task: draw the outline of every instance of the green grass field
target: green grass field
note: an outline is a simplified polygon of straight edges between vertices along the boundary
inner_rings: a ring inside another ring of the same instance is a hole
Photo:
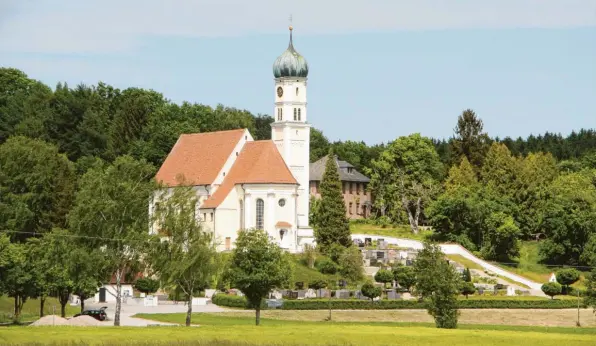
[[[23,306],[21,320],[25,322],[38,320],[39,316],[40,304],[38,299],[28,299]],[[0,296],[0,323],[12,321],[12,317],[14,310],[14,299],[6,296]],[[44,311],[46,315],[53,314],[55,307],[55,314],[60,316],[60,304],[56,298],[47,298],[44,307]],[[66,315],[71,316],[81,311],[79,306],[73,307],[68,304],[66,306]]]
[[[351,233],[356,234],[365,234],[394,237],[418,240],[423,241],[428,235],[432,234],[432,231],[427,231],[421,230],[418,235],[413,234],[409,226],[405,225],[401,226],[389,226],[385,228],[380,226],[369,224],[356,223],[352,222],[350,226]]]
[[[547,283],[551,273],[556,272],[557,267],[548,267],[539,263],[540,259],[539,252],[539,243],[534,241],[522,242],[520,249],[520,255],[518,259],[516,259],[516,263],[510,264],[493,263],[511,272],[539,283]],[[586,275],[582,275],[579,281],[572,285],[572,287],[585,289],[584,281]]]
[[[86,328],[66,327],[13,327],[0,329],[0,345],[61,345],[74,344],[129,345],[297,345],[311,344],[316,345],[383,345],[400,343],[406,345],[428,346],[433,345],[521,345],[528,346],[593,345],[596,337],[596,328],[561,328],[467,325],[461,325],[457,330],[441,330],[428,323],[403,323],[313,322],[287,321],[263,318],[261,327],[254,326],[253,317],[237,317],[212,314],[193,314],[193,320],[200,325],[192,328],[178,327],[121,328],[107,327]],[[161,314],[157,315],[140,315],[143,317],[179,323],[184,321],[184,314]]]

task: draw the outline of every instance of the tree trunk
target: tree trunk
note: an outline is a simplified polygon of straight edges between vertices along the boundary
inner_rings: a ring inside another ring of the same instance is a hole
[[[80,301],[81,313],[84,311],[84,307],[85,303],[84,304],[84,299],[81,295],[80,297]]]
[[[20,297],[17,293],[14,298],[14,320],[18,320],[20,315],[19,306],[19,301]]]
[[[116,272],[116,304],[114,322],[114,326],[120,326],[120,322],[121,302],[121,273],[122,275],[120,268],[118,268]]]
[[[259,326],[260,324],[260,303],[256,308],[255,313],[256,311],[256,325]]]
[[[414,215],[413,216],[412,212],[409,207],[409,201],[406,197],[402,197],[402,204],[407,213],[410,226],[413,234],[417,234],[419,233],[418,226],[418,221],[420,209],[420,198],[418,199],[416,205],[417,203],[416,214]]]
[[[65,318],[65,307],[68,302],[68,299],[69,295],[67,292],[63,291],[59,293],[59,302],[61,306],[61,317]]]
[[[192,306],[192,295],[189,295],[188,301],[187,302],[188,306],[186,320],[186,324],[185,324],[188,328],[191,324]]]
[[[44,316],[44,307],[46,298],[45,296],[41,296],[40,299],[40,318]]]

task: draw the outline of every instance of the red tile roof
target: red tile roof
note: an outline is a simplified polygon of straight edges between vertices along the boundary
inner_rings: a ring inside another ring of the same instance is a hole
[[[279,152],[272,140],[259,141],[247,142],[244,146],[240,154],[223,182],[211,197],[204,201],[201,208],[215,208],[220,205],[232,189],[237,184],[265,184],[269,183],[274,184],[298,184]]]
[[[157,173],[155,177],[157,181],[169,186],[177,186],[181,185],[178,178],[183,176],[186,181],[184,185],[208,185],[212,184],[236,145],[241,139],[245,131],[244,129],[193,134],[185,134],[181,135]]]

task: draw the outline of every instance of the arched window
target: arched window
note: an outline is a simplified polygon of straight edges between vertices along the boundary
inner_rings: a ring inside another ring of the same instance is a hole
[[[257,199],[256,202],[256,228],[260,230],[264,230],[264,201],[261,199]]]
[[[244,209],[243,202],[241,199],[239,202],[239,210],[240,214],[239,219],[239,229],[244,229]]]
[[[299,93],[299,89],[297,86],[296,88],[296,95],[297,97]]]
[[[301,118],[301,110],[302,109],[298,108],[298,119],[300,122]]]
[[[298,109],[294,108],[294,121],[298,120],[297,119],[297,110]]]

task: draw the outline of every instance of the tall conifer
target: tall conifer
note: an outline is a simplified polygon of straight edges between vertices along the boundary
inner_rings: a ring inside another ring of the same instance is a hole
[[[334,154],[331,150],[328,156],[324,173],[321,184],[321,200],[317,212],[317,216],[318,224],[315,231],[315,235],[318,246],[324,251],[332,244],[338,244],[346,247],[350,246],[352,242],[349,227],[349,221],[346,215],[346,210],[344,200],[342,194],[342,183],[339,176],[338,169]]]

